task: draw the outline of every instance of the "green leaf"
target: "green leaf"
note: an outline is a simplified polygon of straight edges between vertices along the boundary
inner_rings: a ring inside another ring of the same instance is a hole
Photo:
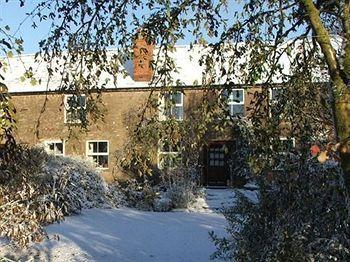
[[[34,86],[37,84],[37,80],[35,78],[31,78],[30,83],[33,87]]]
[[[14,57],[13,56],[13,52],[12,51],[8,51],[7,53],[7,57],[10,58]]]

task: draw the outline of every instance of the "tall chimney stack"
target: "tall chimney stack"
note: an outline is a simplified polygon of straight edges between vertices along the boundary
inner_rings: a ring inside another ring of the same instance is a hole
[[[138,81],[149,82],[152,78],[153,72],[151,64],[153,58],[154,44],[149,42],[149,41],[145,35],[142,31],[139,31],[136,37],[133,50],[134,52],[134,81]]]

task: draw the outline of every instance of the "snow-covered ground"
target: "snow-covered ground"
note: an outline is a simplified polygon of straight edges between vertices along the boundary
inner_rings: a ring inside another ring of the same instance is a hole
[[[206,189],[204,197],[199,199],[190,209],[171,212],[161,213],[140,211],[128,208],[108,209],[96,209],[84,210],[81,215],[67,217],[65,221],[59,224],[54,224],[47,227],[47,231],[51,239],[35,246],[32,250],[31,256],[36,256],[36,260],[41,261],[137,261],[143,262],[152,261],[167,261],[171,262],[184,261],[210,261],[209,257],[215,250],[214,244],[210,241],[208,232],[213,230],[220,235],[225,235],[226,221],[222,214],[216,212],[223,206],[233,205],[234,197],[234,191],[226,189]]]

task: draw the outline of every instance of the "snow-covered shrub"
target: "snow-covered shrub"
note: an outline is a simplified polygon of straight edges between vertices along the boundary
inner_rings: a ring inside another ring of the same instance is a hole
[[[8,238],[18,244],[23,246],[34,240],[38,241],[46,237],[42,225],[61,220],[67,215],[74,213],[78,213],[82,208],[97,207],[118,203],[117,196],[112,194],[97,171],[86,162],[82,160],[63,157],[50,156],[42,148],[33,148],[19,147],[16,151],[11,159],[5,162],[0,162],[0,235]]]
[[[82,208],[103,207],[118,204],[117,196],[111,195],[110,188],[99,173],[90,162],[77,158],[60,157],[50,156],[43,170],[52,180],[52,196],[57,194],[62,195],[63,201],[61,206],[64,207],[64,214],[78,213]]]
[[[127,181],[119,187],[122,194],[123,198],[124,205],[141,210],[145,210],[149,211],[153,210],[155,200],[157,196],[155,188],[151,187],[147,182],[141,183],[134,179],[132,179]]]
[[[120,184],[118,187],[118,191],[123,195],[122,200],[125,206],[143,210],[161,212],[167,212],[174,208],[187,208],[190,203],[193,202],[197,195],[197,182],[198,174],[196,170],[183,167],[173,168],[162,171],[160,177],[161,181],[159,184],[153,185],[145,178],[141,183],[135,179],[132,179]]]
[[[221,238],[211,234],[218,250],[212,256],[237,261],[350,261],[350,253],[349,202],[342,179],[341,170],[337,163],[321,164],[312,159],[298,165],[298,167],[282,173],[276,173],[272,178],[272,182],[261,178],[259,186],[260,190],[259,199],[257,203],[251,201],[242,194],[237,194],[237,206],[223,211],[229,224],[227,230],[229,237]]]
[[[153,208],[155,212],[166,212],[171,211],[174,207],[174,205],[171,199],[165,196],[163,196],[161,195],[160,197],[156,198],[154,202],[154,206]]]
[[[197,183],[198,173],[195,168],[181,167],[177,167],[179,168],[170,169],[165,172],[162,177],[163,180],[162,185],[166,188],[165,196],[170,199],[173,204],[174,208],[187,208],[190,203],[193,202],[196,196],[197,188]]]

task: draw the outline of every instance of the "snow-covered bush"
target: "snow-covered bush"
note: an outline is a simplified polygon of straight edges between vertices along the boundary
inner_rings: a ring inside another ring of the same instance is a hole
[[[162,185],[166,190],[165,194],[166,198],[170,199],[173,204],[174,208],[187,208],[190,203],[193,202],[196,196],[197,188],[197,183],[198,173],[195,168],[181,167],[177,167],[179,168],[170,169],[165,172],[162,177]]]
[[[153,210],[155,200],[157,196],[155,188],[151,186],[146,182],[140,183],[134,179],[130,179],[118,187],[123,196],[123,201],[125,206],[135,208],[140,210],[144,210],[149,211]]]
[[[187,208],[190,203],[193,202],[197,195],[197,182],[198,174],[195,168],[179,167],[164,170],[160,176],[161,182],[153,185],[145,178],[141,183],[135,179],[132,179],[120,184],[117,191],[123,194],[122,200],[125,206],[143,210],[161,212],[166,212],[176,208]]]
[[[227,229],[229,237],[221,238],[211,234],[218,250],[212,256],[237,261],[350,261],[350,253],[349,202],[342,179],[341,169],[338,164],[333,162],[323,165],[312,159],[303,164],[299,162],[299,166],[293,171],[273,174],[272,181],[260,179],[260,191],[258,203],[252,202],[242,194],[237,194],[237,206],[223,211],[229,224]]]
[[[118,195],[112,195],[116,193],[110,191],[112,190],[95,168],[92,163],[78,158],[58,157],[50,156],[43,170],[52,180],[52,184],[53,194],[60,194],[65,198],[63,202],[67,204],[64,211],[65,214],[77,213],[83,208],[104,207],[118,204]]]
[[[109,205],[114,205],[118,203],[118,196],[110,190],[99,174],[89,163],[82,160],[63,157],[57,157],[49,155],[41,148],[33,148],[19,147],[15,152],[12,158],[5,162],[0,162],[0,235],[8,238],[18,244],[23,246],[32,241],[38,241],[46,237],[42,225],[61,220],[67,215],[74,213],[78,213],[82,208],[99,207]]]
[[[174,205],[171,199],[163,195],[160,195],[160,197],[156,198],[154,202],[154,206],[153,208],[155,212],[166,212],[171,211],[174,207]]]

